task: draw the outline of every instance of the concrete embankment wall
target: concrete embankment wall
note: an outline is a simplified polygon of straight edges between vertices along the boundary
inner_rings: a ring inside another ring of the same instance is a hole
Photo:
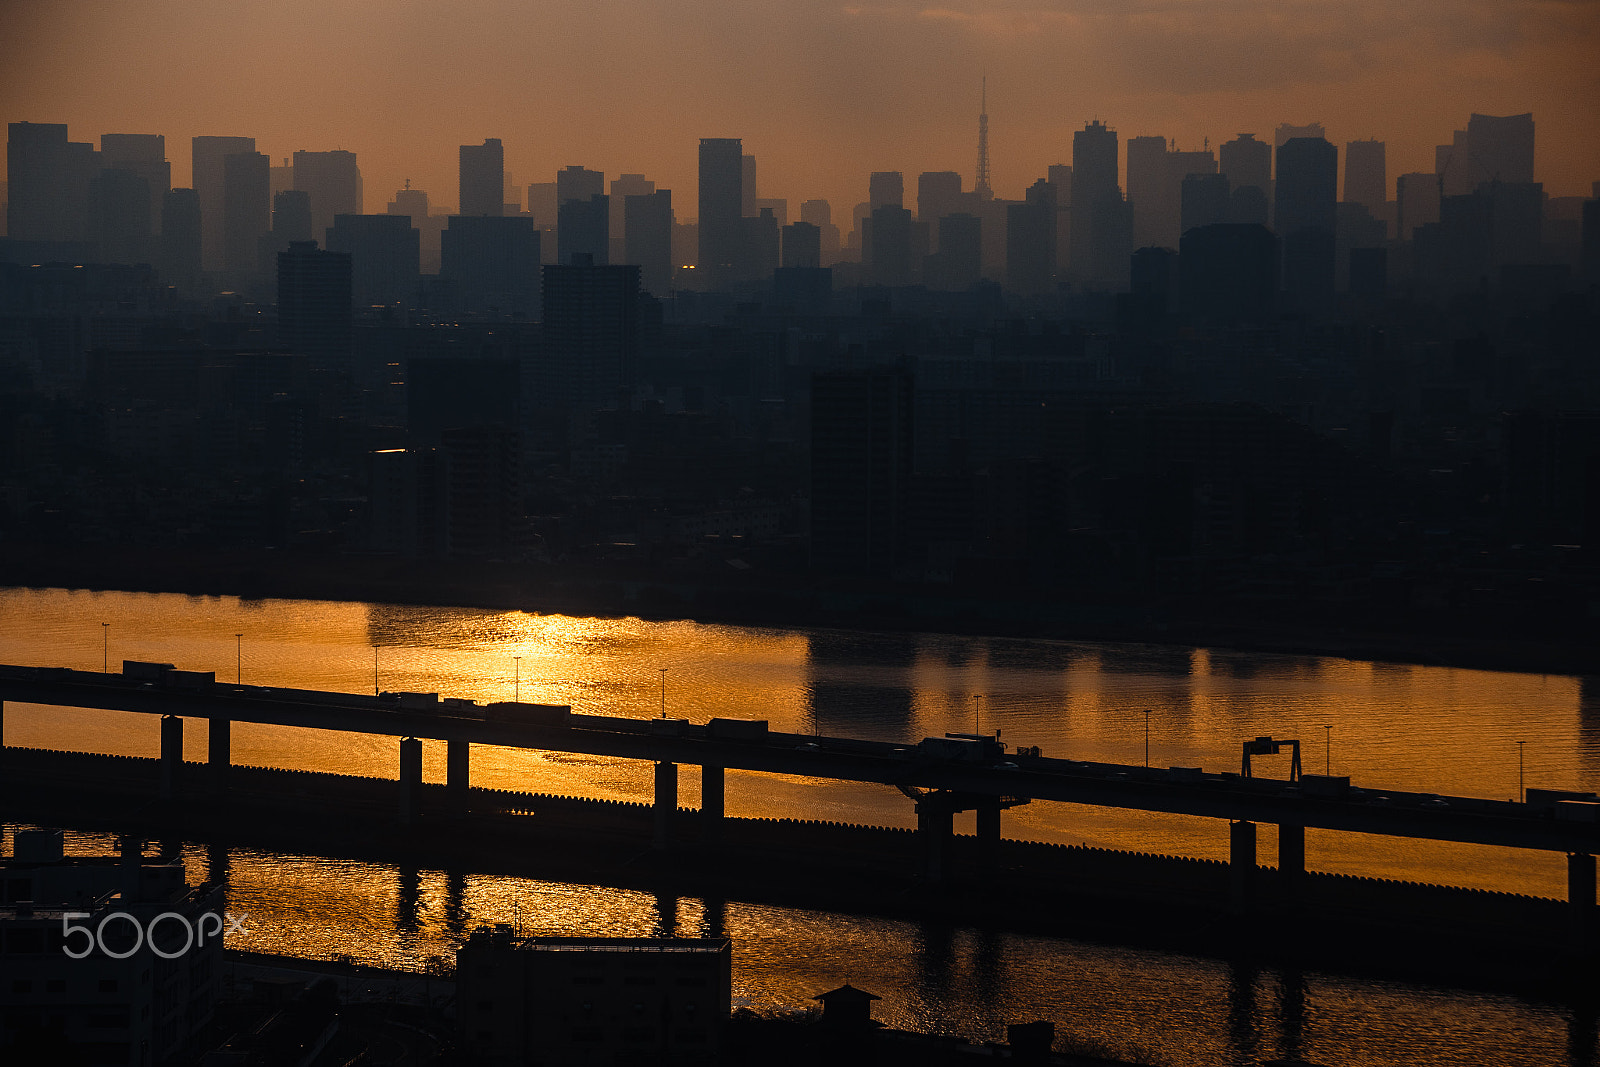
[[[425,784],[419,792],[420,813],[403,824],[399,814],[400,783],[391,780],[246,766],[229,767],[226,795],[210,792],[211,768],[203,763],[184,764],[178,798],[161,800],[159,759],[10,748],[0,751],[0,818],[287,851],[369,856],[401,864],[637,884],[843,910],[903,910],[1081,932],[1130,931],[1161,939],[1249,942],[1251,928],[1269,929],[1285,916],[1333,949],[1343,945],[1430,947],[1459,941],[1463,949],[1497,955],[1572,950],[1572,913],[1565,902],[1504,893],[1309,872],[1293,884],[1272,867],[1254,868],[1242,899],[1235,874],[1225,862],[1003,839],[991,854],[970,836],[954,836],[944,862],[945,881],[935,887],[924,876],[925,841],[912,830],[807,820],[725,818],[714,830],[695,809],[678,809],[668,852],[651,851],[655,812],[650,804],[484,789],[470,789],[467,812],[458,811],[445,785]]]

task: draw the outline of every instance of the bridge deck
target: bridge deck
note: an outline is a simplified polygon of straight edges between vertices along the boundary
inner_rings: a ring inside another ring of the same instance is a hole
[[[411,709],[375,696],[217,683],[178,689],[117,674],[0,665],[0,702],[32,703],[492,745],[794,775],[904,787],[1116,807],[1240,821],[1587,854],[1600,853],[1600,824],[1558,818],[1558,811],[1522,803],[1353,787],[1343,796],[1312,796],[1307,779],[1298,782],[1023,755],[976,759],[933,756],[915,745],[769,731],[749,740],[715,736],[709,726],[682,721],[574,714],[533,704],[440,704],[436,710]]]

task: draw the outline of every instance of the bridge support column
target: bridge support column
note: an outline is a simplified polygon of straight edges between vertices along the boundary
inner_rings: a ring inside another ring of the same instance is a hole
[[[1230,903],[1237,911],[1247,909],[1251,897],[1256,866],[1256,824],[1246,821],[1235,821],[1230,823]]]
[[[174,715],[163,715],[160,720],[160,795],[163,800],[175,799],[180,791],[180,782],[183,766],[183,719]]]
[[[674,762],[658,762],[655,766],[654,791],[654,823],[653,848],[666,849],[671,845],[673,824],[678,804],[678,767]]]
[[[720,837],[725,810],[725,771],[723,767],[711,765],[701,765],[701,810],[704,836],[709,839]]]
[[[409,824],[419,812],[422,780],[422,744],[419,738],[407,737],[400,740],[400,766],[399,817],[402,824]]]
[[[925,800],[918,803],[917,808],[918,835],[924,851],[924,873],[929,881],[941,881],[944,875],[945,862],[953,830],[953,813],[942,807]]]
[[[981,858],[984,866],[993,866],[998,862],[999,844],[1001,837],[1001,807],[997,804],[979,806],[975,812],[976,834]]]
[[[1580,946],[1587,946],[1595,936],[1596,922],[1596,861],[1593,854],[1572,853],[1567,855],[1568,875],[1568,900],[1573,913],[1574,933]]]
[[[208,740],[208,763],[212,789],[218,792],[225,791],[228,787],[229,770],[231,766],[231,720],[212,717],[209,721]]]
[[[470,783],[470,741],[450,739],[447,743],[447,791],[453,807],[459,811],[465,811],[468,806]]]
[[[1281,894],[1287,900],[1298,900],[1303,890],[1305,871],[1305,827],[1297,824],[1280,824],[1278,830],[1279,837],[1278,850],[1278,864]]]

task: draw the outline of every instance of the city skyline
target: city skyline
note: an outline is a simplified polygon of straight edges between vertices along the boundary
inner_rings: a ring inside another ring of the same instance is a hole
[[[489,1],[452,8],[448,17],[386,9],[358,0],[317,8],[318,21],[301,21],[298,5],[226,16],[176,0],[164,20],[113,14],[90,19],[76,2],[16,16],[0,91],[8,121],[69,122],[78,140],[116,131],[168,136],[175,187],[190,183],[185,141],[196,135],[250,135],[275,164],[301,150],[357,152],[370,205],[409,181],[442,205],[455,206],[458,146],[496,136],[505,142],[505,168],[522,187],[575,162],[611,175],[642,172],[690,204],[700,137],[738,137],[760,161],[762,196],[830,200],[838,211],[865,199],[869,172],[957,170],[970,188],[976,157],[980,78],[988,74],[991,155],[996,195],[1015,199],[1052,164],[1070,162],[1072,134],[1097,118],[1126,139],[1159,134],[1185,149],[1215,148],[1245,129],[1265,139],[1282,122],[1322,122],[1334,144],[1371,137],[1387,142],[1389,175],[1432,170],[1433,151],[1473,114],[1533,114],[1540,125],[1536,175],[1551,196],[1586,195],[1600,170],[1600,145],[1592,133],[1600,76],[1583,64],[1598,35],[1582,4],[1494,9],[1462,1],[1402,15],[1342,6],[1336,18],[1318,5],[1285,20],[1236,3],[1198,27],[1198,13],[1162,4],[1119,15],[1078,6],[959,3],[936,9],[865,7],[787,9],[782,17],[751,9],[720,19],[712,6],[670,21],[651,5],[619,4],[598,15],[549,14],[525,36],[503,28],[522,13]],[[58,43],[70,37],[77,47],[65,63]]]

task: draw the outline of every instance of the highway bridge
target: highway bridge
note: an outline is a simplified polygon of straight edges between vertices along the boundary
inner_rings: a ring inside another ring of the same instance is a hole
[[[121,674],[0,665],[0,770],[2,774],[5,702],[124,711],[160,716],[162,792],[171,798],[181,791],[183,720],[202,719],[209,723],[209,790],[227,790],[232,721],[391,736],[398,739],[398,819],[415,819],[422,790],[422,738],[446,742],[446,795],[464,808],[469,789],[471,744],[653,761],[655,846],[670,849],[680,764],[700,767],[702,836],[711,835],[724,815],[724,775],[733,769],[897,786],[915,805],[926,875],[937,880],[944,869],[956,811],[976,811],[979,842],[998,843],[1002,809],[1038,799],[1228,820],[1235,903],[1245,906],[1257,860],[1256,824],[1277,824],[1279,877],[1291,886],[1305,870],[1305,828],[1562,852],[1568,856],[1568,895],[1579,934],[1592,936],[1596,906],[1596,854],[1600,852],[1600,797],[1535,790],[1515,802],[1358,787],[1340,778],[1292,773],[1289,780],[1249,777],[1248,755],[1290,743],[1264,738],[1244,740],[1240,773],[1097,763],[1045,756],[1026,747],[1009,751],[994,738],[958,734],[909,744],[774,731],[759,720],[714,719],[704,725],[673,718],[645,719],[577,714],[570,707],[514,702],[486,704],[414,693],[364,695],[221,683],[210,674],[129,661]]]

